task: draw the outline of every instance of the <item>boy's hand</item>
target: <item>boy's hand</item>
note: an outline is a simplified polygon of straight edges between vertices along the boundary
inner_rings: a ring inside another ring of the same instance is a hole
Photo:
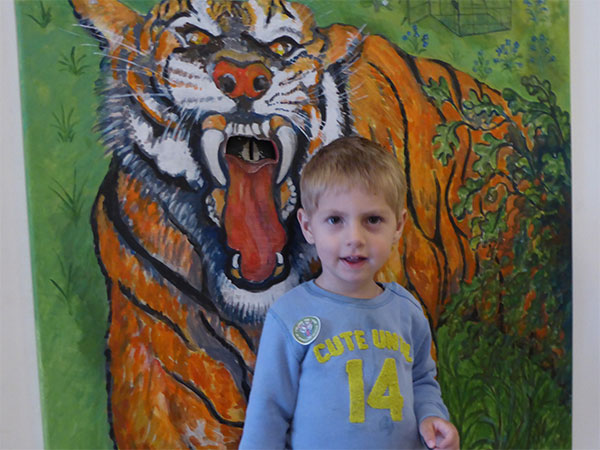
[[[424,419],[419,426],[419,430],[424,441],[430,449],[443,450],[459,450],[460,446],[460,442],[458,432],[454,425],[447,421],[438,417],[431,416]]]

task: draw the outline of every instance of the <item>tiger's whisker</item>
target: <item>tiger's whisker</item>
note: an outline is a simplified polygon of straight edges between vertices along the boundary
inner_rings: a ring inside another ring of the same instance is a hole
[[[119,42],[119,46],[128,50],[140,56],[151,56],[151,52],[145,52],[133,46],[122,41],[122,36],[116,33],[112,32],[109,37],[116,42]],[[86,24],[80,23],[78,26],[82,28],[90,30],[94,33],[96,31],[95,27]],[[102,55],[108,56],[107,52],[103,52]]]

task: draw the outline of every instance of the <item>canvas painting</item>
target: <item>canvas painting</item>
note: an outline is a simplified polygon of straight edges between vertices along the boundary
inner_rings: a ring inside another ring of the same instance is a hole
[[[283,293],[320,272],[315,250],[303,240],[295,215],[302,202],[298,181],[302,168],[323,146],[341,136],[359,135],[376,142],[396,156],[407,178],[407,221],[402,238],[376,279],[401,283],[419,300],[432,329],[439,384],[464,448],[569,448],[571,444],[571,212],[568,1],[564,0],[59,0],[16,0],[26,169],[44,433],[46,448],[236,448],[241,435],[261,329],[267,309]]]

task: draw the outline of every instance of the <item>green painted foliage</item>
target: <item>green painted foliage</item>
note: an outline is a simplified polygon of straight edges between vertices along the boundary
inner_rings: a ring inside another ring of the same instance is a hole
[[[438,346],[440,378],[447,402],[460,431],[464,448],[566,448],[570,446],[571,351],[570,328],[571,312],[570,179],[570,160],[569,115],[558,107],[550,83],[533,76],[521,79],[529,98],[524,98],[511,89],[506,89],[503,94],[513,114],[518,114],[531,132],[534,147],[530,150],[515,125],[502,140],[488,134],[483,137],[487,144],[477,144],[474,149],[478,158],[473,167],[481,178],[470,178],[459,191],[459,201],[453,208],[459,219],[465,220],[465,214],[471,212],[474,198],[493,176],[506,178],[504,194],[495,188],[488,189],[484,200],[498,205],[496,210],[470,219],[469,226],[473,236],[469,244],[475,249],[484,246],[490,250],[491,258],[481,261],[478,272],[471,283],[463,283],[444,313],[438,333]],[[510,211],[506,208],[509,193],[516,197],[520,208],[519,231],[513,243],[514,258],[496,256],[498,243],[502,243]],[[506,171],[499,172],[499,151],[508,144],[515,150],[506,160]],[[480,102],[480,117],[491,117],[498,114],[497,107]],[[451,124],[442,124],[439,140]],[[451,138],[447,145],[455,145]],[[445,162],[443,154],[438,157]]]

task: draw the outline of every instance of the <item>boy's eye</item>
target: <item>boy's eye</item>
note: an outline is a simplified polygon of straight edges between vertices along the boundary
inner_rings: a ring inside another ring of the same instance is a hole
[[[332,216],[327,218],[327,222],[332,225],[335,225],[341,222],[341,218],[337,216]]]
[[[372,225],[381,223],[383,221],[382,217],[378,216],[369,216],[367,220],[369,224],[371,224]]]

